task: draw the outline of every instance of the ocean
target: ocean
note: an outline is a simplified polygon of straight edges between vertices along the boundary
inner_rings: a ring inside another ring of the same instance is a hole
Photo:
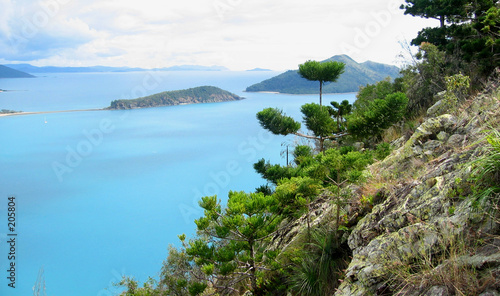
[[[185,233],[190,238],[195,232],[194,220],[203,215],[197,203],[204,195],[217,195],[224,203],[230,190],[249,192],[266,183],[253,169],[253,164],[262,158],[284,165],[286,146],[293,146],[298,139],[273,135],[261,128],[254,114],[267,107],[277,107],[300,120],[300,105],[318,101],[318,95],[290,95],[266,93],[244,93],[247,86],[275,76],[278,72],[219,72],[171,71],[164,72],[88,73],[46,73],[32,79],[0,79],[0,88],[7,91],[0,93],[0,109],[31,111],[54,111],[105,108],[115,99],[134,98],[164,91],[207,85],[216,86],[246,98],[242,101],[114,111],[83,111],[0,117],[0,295],[11,296],[33,295],[33,287],[42,268],[47,296],[90,296],[117,295],[123,290],[113,285],[125,274],[143,282],[150,276],[157,279],[169,244],[180,245],[177,235]],[[324,102],[348,100],[354,101],[355,94],[324,95]]]

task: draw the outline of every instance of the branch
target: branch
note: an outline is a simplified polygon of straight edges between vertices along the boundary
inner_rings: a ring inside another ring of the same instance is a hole
[[[309,139],[319,140],[321,138],[319,137],[313,136],[304,134],[302,133],[296,132],[292,134]],[[324,139],[336,139],[350,134],[346,132],[346,133],[337,134],[330,136],[326,136],[322,138]]]

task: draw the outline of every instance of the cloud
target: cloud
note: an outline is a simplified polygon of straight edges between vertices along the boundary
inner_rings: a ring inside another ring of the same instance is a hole
[[[0,54],[6,59],[27,61],[50,57],[58,54],[61,50],[77,47],[95,38],[98,34],[94,31],[85,23],[77,18],[68,17],[62,13],[61,6],[56,0],[41,2],[34,5],[24,1],[21,5],[13,1],[6,1],[9,9],[2,24],[0,34],[1,45]]]
[[[95,65],[157,67],[171,66],[185,63],[207,65],[217,64],[234,69],[246,69],[258,67],[278,69],[290,69],[307,59],[325,59],[336,54],[349,53],[357,60],[370,59],[383,62],[392,62],[400,49],[397,41],[402,38],[413,38],[420,29],[427,24],[425,20],[404,16],[398,7],[402,0],[359,0],[343,1],[321,0],[310,1],[300,0],[186,0],[182,1],[162,0],[90,0],[86,1],[64,0],[45,0],[37,2],[29,0],[0,0],[2,7],[0,14],[0,56],[12,61],[32,61],[41,65]],[[389,12],[390,21],[382,19],[385,12]]]

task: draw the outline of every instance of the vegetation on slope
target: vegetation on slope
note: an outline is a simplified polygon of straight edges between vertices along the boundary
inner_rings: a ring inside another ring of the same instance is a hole
[[[230,101],[239,100],[244,99],[229,92],[213,86],[202,86],[183,90],[169,91],[135,99],[123,100],[125,99],[112,101],[110,107],[107,108],[113,110],[120,109],[130,109],[178,105],[189,104],[223,102]]]
[[[302,110],[307,128],[315,135],[311,146],[301,145],[295,147],[293,164],[285,166],[272,164],[262,158],[253,167],[268,182],[251,193],[231,192],[227,205],[221,205],[216,196],[204,197],[200,203],[205,215],[196,221],[198,232],[192,239],[181,234],[182,248],[171,249],[158,282],[150,281],[141,287],[130,277],[120,283],[127,289],[122,295],[405,295],[488,295],[500,289],[500,242],[499,180],[500,172],[499,146],[500,70],[488,70],[478,55],[468,60],[462,50],[454,51],[426,42],[421,45],[414,64],[403,69],[401,79],[385,80],[360,88],[355,104],[332,102],[331,107],[308,103]],[[469,36],[463,41],[459,28],[468,29],[488,19],[490,28],[498,28],[500,14],[492,2],[484,0],[481,6],[469,6],[463,15],[472,18],[470,22],[458,22],[463,14],[435,14],[444,22],[442,27],[453,26],[455,31],[447,31],[449,41],[467,45],[473,39],[494,51],[496,45],[481,43],[484,36]],[[279,135],[298,133],[300,124],[276,109],[270,108],[258,113],[258,119],[263,127]],[[408,10],[409,14],[420,15],[418,7],[424,2],[406,0],[415,10]],[[427,38],[425,29],[420,37]]]

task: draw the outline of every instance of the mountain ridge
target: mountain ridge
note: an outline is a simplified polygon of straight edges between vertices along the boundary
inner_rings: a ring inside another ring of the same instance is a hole
[[[397,77],[399,73],[399,68],[395,66],[369,61],[358,63],[350,57],[346,55],[336,55],[321,62],[332,61],[342,62],[346,64],[344,72],[335,83],[325,83],[323,89],[323,93],[340,93],[357,92],[360,86],[371,84],[389,77],[393,79]],[[317,81],[309,81],[301,77],[296,70],[290,70],[271,78],[250,86],[245,90],[248,92],[275,92],[293,94],[315,94],[319,93],[319,85]]]
[[[35,76],[29,74],[23,71],[17,70],[7,66],[1,65],[0,66],[0,78],[34,78]]]
[[[167,67],[150,69],[135,67],[119,67],[99,66],[77,67],[68,67],[46,66],[39,67],[29,64],[26,63],[22,64],[7,64],[6,66],[13,69],[29,73],[80,73],[103,72],[127,72],[150,71],[227,71],[228,69],[224,67],[220,66],[210,66],[188,65],[182,65]]]

